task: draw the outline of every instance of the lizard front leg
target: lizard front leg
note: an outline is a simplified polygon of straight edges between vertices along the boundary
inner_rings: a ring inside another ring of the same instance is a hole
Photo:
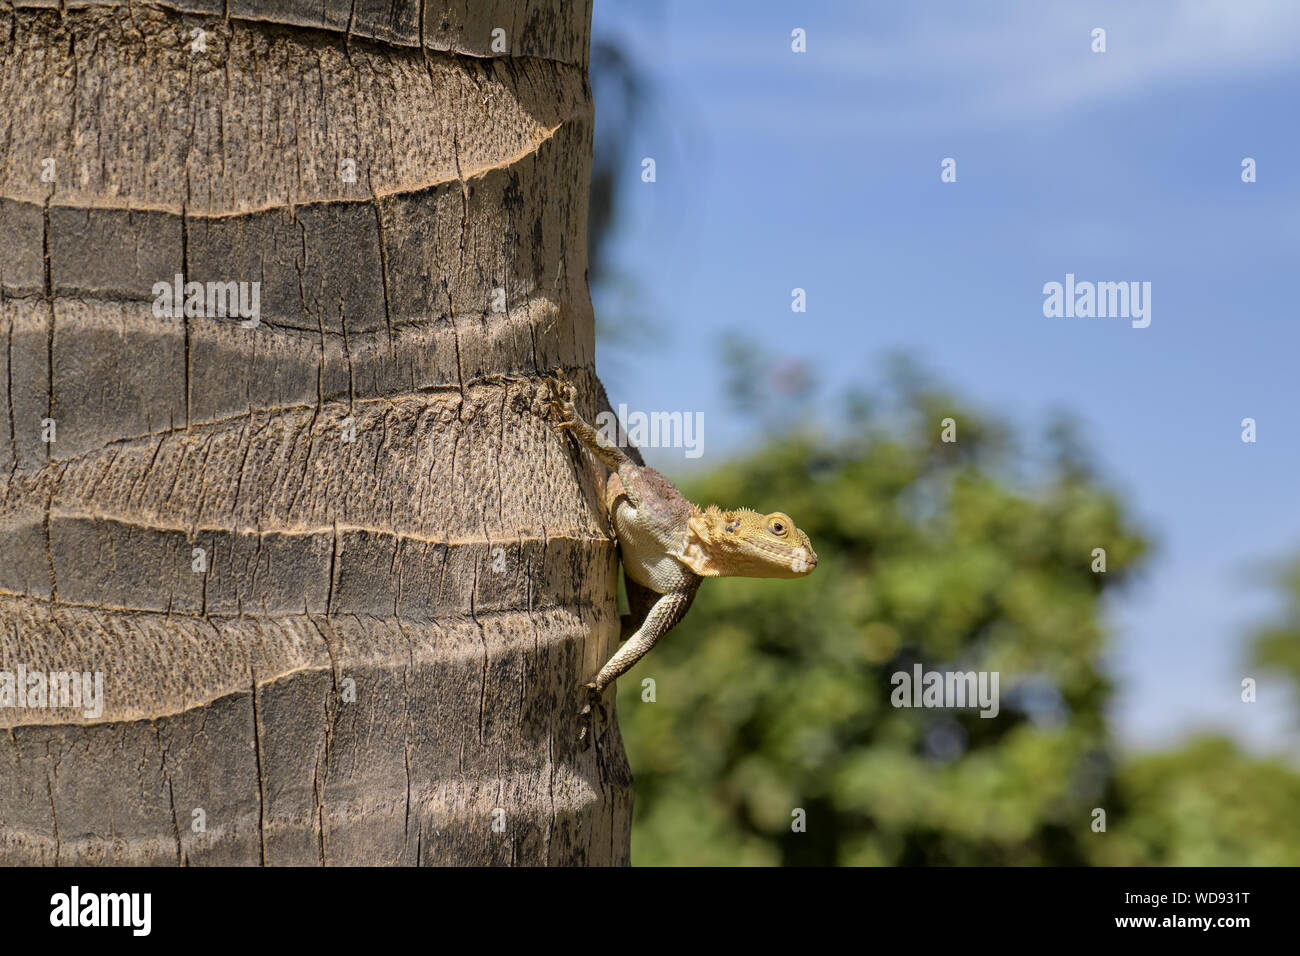
[[[600,670],[594,680],[585,685],[589,701],[579,713],[584,723],[579,735],[580,742],[586,739],[593,706],[600,711],[603,719],[602,695],[607,686],[632,667],[655,645],[658,640],[684,618],[694,599],[701,579],[692,576],[682,588],[659,596],[638,628]]]
[[[615,443],[580,416],[576,409],[576,388],[570,383],[557,375],[547,379],[551,394],[548,404],[557,417],[557,426],[569,431],[594,453],[611,472],[618,473],[623,466],[636,467],[634,463]]]

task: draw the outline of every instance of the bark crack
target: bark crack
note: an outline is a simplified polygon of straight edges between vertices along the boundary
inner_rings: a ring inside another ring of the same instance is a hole
[[[265,811],[266,807],[265,776],[262,760],[260,717],[258,699],[258,685],[255,671],[251,671],[251,694],[255,761],[257,776],[258,798],[259,862],[263,867],[267,865],[266,844],[266,824]]]

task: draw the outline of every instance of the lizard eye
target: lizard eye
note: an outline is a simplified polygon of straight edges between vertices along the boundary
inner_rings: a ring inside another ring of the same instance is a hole
[[[788,522],[784,519],[780,517],[768,518],[767,526],[769,531],[773,534],[779,537],[783,537],[787,533],[788,527]]]
[[[739,519],[735,519],[726,524],[725,529],[728,533],[735,533],[738,529],[741,523]]]

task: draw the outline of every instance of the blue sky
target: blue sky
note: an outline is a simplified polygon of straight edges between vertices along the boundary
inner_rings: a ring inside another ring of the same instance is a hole
[[[1229,732],[1256,751],[1300,753],[1286,686],[1263,680],[1257,705],[1239,703],[1246,631],[1277,606],[1261,568],[1300,548],[1300,336],[1295,285],[1300,229],[1300,4],[1287,0],[1172,0],[1168,2],[804,3],[595,0],[595,33],[620,40],[651,82],[654,110],[637,134],[613,259],[644,292],[639,308],[655,324],[659,344],[603,353],[598,364],[614,401],[633,408],[704,411],[705,465],[746,442],[746,423],[729,412],[719,377],[719,342],[732,329],[769,351],[815,362],[826,391],[874,377],[883,352],[906,349],[942,381],[1033,438],[1053,408],[1073,411],[1106,479],[1118,489],[1157,544],[1145,573],[1112,607],[1117,732],[1131,747],[1161,747],[1208,726]],[[1069,272],[1082,279],[1152,283],[1151,326],[1135,330],[1126,320],[1044,318],[1042,286]],[[679,449],[650,456],[671,475],[691,467]],[[807,314],[789,310],[793,287],[807,289]],[[642,156],[656,158],[657,182],[640,182]],[[939,182],[944,157],[957,160],[957,183]],[[1239,439],[1245,416],[1258,421],[1257,444]],[[1256,159],[1258,182],[1241,182],[1242,158]],[[806,30],[807,53],[791,53],[791,30]],[[1091,52],[1093,28],[1106,29],[1107,52]]]

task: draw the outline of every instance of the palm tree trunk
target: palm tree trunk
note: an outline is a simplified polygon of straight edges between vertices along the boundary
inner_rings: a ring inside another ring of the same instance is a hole
[[[538,375],[563,366],[593,395],[593,319],[586,283],[586,213],[593,115],[586,75],[590,3],[555,0],[175,0],[150,5],[20,2],[0,10],[0,728],[0,864],[259,864],[606,864],[627,862],[631,781],[616,728],[589,752],[576,748],[578,689],[617,632],[614,556],[595,483],[545,421]]]

